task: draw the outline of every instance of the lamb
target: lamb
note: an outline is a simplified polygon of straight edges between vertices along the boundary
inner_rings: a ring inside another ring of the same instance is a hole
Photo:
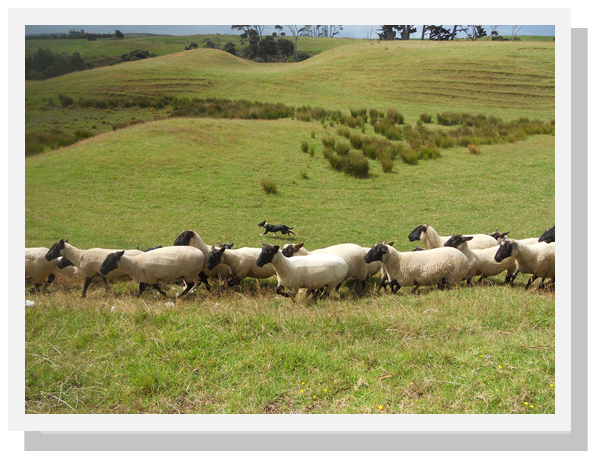
[[[440,236],[430,225],[418,225],[408,236],[410,243],[420,239],[425,245],[427,249],[433,249],[441,247],[444,247],[444,244],[450,237]],[[498,245],[498,243],[492,236],[485,234],[474,234],[465,236],[473,236],[474,238],[468,245],[471,250],[486,248]]]
[[[555,226],[551,228],[546,229],[544,233],[540,236],[539,241],[540,242],[544,242],[548,243],[555,242]]]
[[[279,247],[263,243],[263,248],[256,262],[257,266],[262,267],[271,264],[276,272],[278,281],[276,292],[284,296],[294,297],[300,288],[308,288],[307,297],[310,293],[324,288],[322,296],[326,296],[345,279],[349,269],[348,264],[341,258],[335,255],[319,253],[306,256],[287,258],[279,251]],[[282,287],[286,287],[286,293],[281,292]]]
[[[116,250],[110,249],[95,248],[84,250],[78,249],[62,239],[53,245],[45,254],[45,260],[50,261],[56,259],[61,256],[66,258],[71,261],[78,270],[85,278],[85,282],[81,297],[85,299],[87,290],[93,278],[101,275],[99,271],[104,259],[108,255]],[[120,270],[116,270],[108,276],[102,276],[107,292],[109,289],[107,279],[115,279],[128,278],[129,276]],[[132,256],[144,253],[139,250],[127,250],[128,254]]]
[[[361,283],[363,293],[365,290],[365,282],[367,278],[375,274],[381,270],[382,266],[381,262],[375,262],[368,264],[364,262],[364,257],[369,249],[350,243],[340,244],[315,250],[311,252],[307,251],[304,247],[304,243],[296,245],[292,244],[286,244],[281,252],[285,257],[290,258],[294,255],[305,256],[309,256],[312,254],[329,254],[337,256],[341,258],[347,263],[349,268],[345,278],[342,282],[350,278],[354,278]],[[339,289],[341,283],[336,287]]]
[[[229,268],[230,272],[227,282],[227,286],[238,285],[240,281],[248,277],[258,279],[265,279],[275,275],[275,270],[272,265],[260,267],[256,264],[262,249],[248,247],[232,250],[226,249],[225,246],[218,249],[213,245],[206,260],[205,269],[212,270],[223,264]]]
[[[381,261],[388,273],[393,294],[397,292],[402,286],[414,286],[413,293],[421,286],[437,285],[441,289],[459,282],[466,277],[469,266],[468,258],[459,251],[451,247],[444,247],[431,250],[411,252],[399,252],[391,246],[384,244],[375,244],[365,256],[365,262]]]
[[[499,248],[494,258],[498,262],[512,256],[516,261],[517,271],[524,273],[532,274],[532,275],[525,287],[526,291],[538,277],[542,278],[539,288],[545,288],[544,280],[547,278],[552,279],[550,283],[554,283],[555,275],[555,243],[550,243],[542,242],[531,245],[527,245],[519,241],[510,239],[500,242]]]
[[[505,284],[513,282],[512,275],[516,269],[515,259],[509,258],[497,263],[494,258],[499,246],[491,247],[484,249],[469,250],[468,243],[474,237],[470,236],[454,235],[445,243],[445,247],[453,247],[461,251],[468,259],[469,263],[469,267],[467,275],[467,284],[470,284],[473,277],[480,274],[480,283],[486,277],[497,275],[503,271],[508,271],[505,280]]]
[[[203,254],[205,263],[206,263],[210,252],[209,246],[205,243],[197,232],[190,230],[188,230],[181,233],[174,242],[174,246],[191,246],[200,250]],[[204,283],[208,291],[210,291],[211,287],[208,281],[209,278],[226,279],[231,278],[231,272],[229,266],[222,264],[213,269],[209,270],[204,267],[203,271],[199,274],[199,282]],[[234,245],[232,244],[228,248]]]
[[[199,249],[188,246],[171,246],[157,249],[134,256],[127,255],[122,251],[108,254],[103,261],[99,271],[101,275],[106,276],[116,270],[121,270],[139,282],[139,297],[150,284],[166,298],[166,293],[158,287],[160,282],[171,283],[183,280],[187,283],[186,289],[176,297],[183,297],[194,285],[194,281],[202,270],[204,265],[204,255]]]
[[[30,293],[35,293],[40,286],[45,283],[46,287],[50,285],[55,278],[54,271],[55,271],[58,260],[46,260],[45,255],[48,251],[48,249],[44,247],[38,247],[36,248],[25,248],[25,279],[33,282],[34,286],[30,289]]]

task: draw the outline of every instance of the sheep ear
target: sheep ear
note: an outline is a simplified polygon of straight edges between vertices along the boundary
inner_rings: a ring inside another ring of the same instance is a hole
[[[295,246],[295,250],[298,250],[303,247],[304,243],[300,243],[299,245]]]
[[[234,246],[234,243],[231,243],[230,246],[230,248]]]
[[[273,247],[274,253],[277,253],[278,252],[280,247],[277,245]]]
[[[391,242],[386,245],[390,246],[393,246],[394,245],[394,241]]]
[[[469,236],[468,237],[464,237],[462,238],[466,241],[469,241],[473,239],[473,236]]]
[[[385,239],[384,241],[383,239],[382,244],[385,245],[386,243]]]
[[[504,233],[503,232],[502,237],[503,237],[507,235],[508,234],[510,233],[508,232]]]
[[[211,248],[212,251],[216,251],[218,249],[216,247],[212,245]]]

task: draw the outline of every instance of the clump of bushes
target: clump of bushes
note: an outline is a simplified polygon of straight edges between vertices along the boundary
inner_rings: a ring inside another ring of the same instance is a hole
[[[349,135],[349,139],[350,143],[353,148],[358,150],[362,149],[363,145],[363,140],[361,135],[356,133],[353,133]]]
[[[368,177],[369,169],[369,163],[366,157],[361,152],[355,151],[349,151],[345,156],[336,156],[331,149],[326,149],[323,154],[325,158],[329,161],[331,167],[338,171],[341,171],[357,178],[364,178]]]
[[[264,177],[260,179],[260,184],[263,191],[268,194],[277,194],[277,187],[275,183],[272,179]]]
[[[470,144],[468,146],[469,153],[477,155],[480,154],[480,148],[478,145]]]
[[[75,130],[72,134],[64,132],[58,129],[52,129],[48,131],[39,131],[25,134],[25,155],[28,156],[43,152],[46,148],[55,149],[64,147],[94,136],[92,132],[86,130],[80,129]]]
[[[386,112],[386,118],[391,121],[395,124],[400,124],[398,125],[404,124],[405,119],[403,115],[393,108],[389,108]]]
[[[338,155],[343,156],[347,155],[349,152],[351,147],[349,143],[344,141],[339,141],[335,143],[334,149],[337,153]]]
[[[301,151],[305,153],[309,152],[308,151],[309,145],[308,141],[303,140],[301,143]]]
[[[432,115],[425,113],[424,113],[420,115],[420,121],[425,124],[430,124],[432,121]]]
[[[337,127],[336,131],[338,135],[343,137],[348,138],[350,137],[351,130],[347,127],[343,125],[341,125]]]
[[[325,148],[329,148],[333,149],[335,145],[336,140],[334,137],[328,136],[326,136],[322,138],[322,143]]]

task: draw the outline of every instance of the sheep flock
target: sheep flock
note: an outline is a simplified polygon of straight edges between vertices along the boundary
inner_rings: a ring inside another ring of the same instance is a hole
[[[145,250],[120,248],[116,249],[95,248],[79,249],[62,239],[49,248],[25,248],[25,281],[33,284],[30,293],[51,292],[50,284],[56,279],[67,278],[81,281],[83,289],[80,297],[85,297],[91,282],[103,282],[108,293],[112,282],[131,279],[139,284],[139,297],[151,286],[164,297],[168,295],[162,288],[162,284],[175,284],[184,289],[178,298],[203,284],[208,291],[212,290],[211,283],[219,285],[221,289],[232,288],[246,278],[263,279],[277,276],[276,294],[296,298],[300,289],[306,289],[306,297],[320,298],[332,295],[348,279],[355,278],[354,290],[361,295],[366,293],[366,281],[379,274],[378,295],[389,286],[392,293],[397,293],[403,287],[412,286],[411,293],[416,293],[421,286],[444,289],[481,283],[485,278],[506,272],[504,284],[511,285],[519,273],[531,275],[525,287],[527,291],[534,280],[542,279],[537,289],[554,288],[555,256],[554,226],[536,237],[516,240],[497,230],[491,234],[455,234],[451,236],[440,236],[430,225],[419,225],[407,236],[410,242],[421,240],[427,248],[413,247],[411,251],[400,252],[384,241],[371,247],[350,243],[306,250],[304,243],[281,246],[262,243],[262,248],[247,247],[233,248],[234,244],[217,245],[205,243],[196,231],[187,230],[174,238],[171,246],[159,246]],[[474,276],[479,276],[479,281],[472,283]]]

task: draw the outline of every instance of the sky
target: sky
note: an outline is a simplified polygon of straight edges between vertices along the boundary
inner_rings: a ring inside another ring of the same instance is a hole
[[[54,33],[68,33],[68,29],[82,29],[89,33],[114,33],[116,29],[125,34],[130,33],[145,33],[175,35],[219,34],[237,34],[238,32],[231,29],[231,25],[179,25],[80,25],[25,25],[25,34]],[[371,37],[378,38],[377,31],[381,25],[345,25],[337,37],[350,38],[360,38],[365,39]],[[532,35],[555,36],[555,25],[524,25],[517,35]],[[496,30],[503,36],[511,35],[512,25],[502,25]],[[273,25],[265,27],[264,34],[268,35],[276,31]],[[412,35],[412,38],[420,38],[421,26],[417,26],[418,32]],[[490,26],[484,25],[485,30],[490,33]],[[453,25],[445,25],[447,29]],[[288,36],[290,31],[285,30]]]

